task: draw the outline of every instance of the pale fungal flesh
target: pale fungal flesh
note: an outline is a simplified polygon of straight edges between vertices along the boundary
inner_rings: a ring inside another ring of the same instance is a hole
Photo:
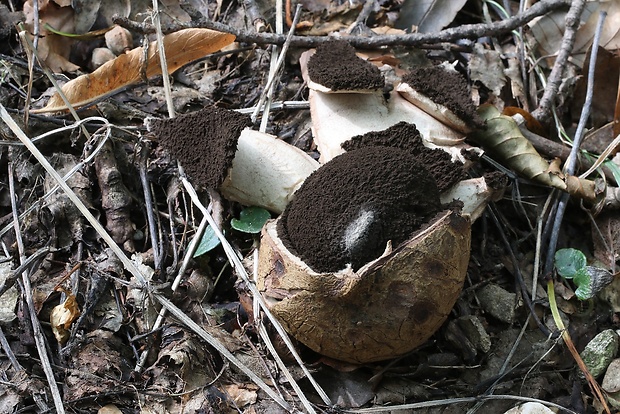
[[[225,198],[247,205],[260,206],[276,213],[281,213],[289,202],[295,191],[311,173],[319,167],[319,163],[301,150],[273,136],[246,128],[240,134],[234,159],[230,170],[220,190]]]

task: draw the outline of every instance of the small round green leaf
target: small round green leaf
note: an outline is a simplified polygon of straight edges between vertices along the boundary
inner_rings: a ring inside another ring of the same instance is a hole
[[[205,230],[201,240],[193,256],[194,258],[202,255],[208,252],[216,247],[221,243],[219,239],[211,226],[207,226]]]
[[[561,249],[556,252],[554,258],[554,263],[558,273],[565,279],[570,279],[576,276],[580,270],[584,270],[586,266],[587,262],[585,255],[579,250],[570,248]]]
[[[579,270],[574,276],[573,281],[577,287],[575,294],[579,300],[584,300],[591,299],[594,295],[591,282],[591,277],[588,271],[584,268]]]
[[[231,221],[231,227],[239,231],[247,233],[259,233],[266,222],[271,216],[269,212],[263,208],[252,206],[241,211],[239,220],[233,218]]]

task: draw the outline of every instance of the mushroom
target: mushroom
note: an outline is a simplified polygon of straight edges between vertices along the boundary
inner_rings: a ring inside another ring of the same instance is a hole
[[[184,166],[185,170],[194,182],[205,187],[217,189],[228,199],[242,204],[262,207],[276,213],[282,212],[306,177],[319,167],[318,163],[303,151],[273,136],[250,129],[250,117],[233,111],[212,107],[169,119],[150,119],[147,126],[152,133],[157,136],[161,145]]]
[[[468,134],[475,128],[484,128],[484,122],[478,115],[468,93],[467,84],[450,63],[436,66],[415,68],[403,77],[401,83],[395,88],[405,99],[451,128],[463,134]]]
[[[381,73],[374,65],[358,57],[352,47],[345,41],[332,41],[321,45],[314,51],[304,52],[300,59],[302,74],[310,89],[309,97],[313,126],[314,139],[321,156],[319,160],[323,164],[345,151],[340,146],[353,137],[372,131],[382,130],[403,121],[415,124],[424,139],[425,145],[431,148],[440,148],[450,153],[454,159],[465,161],[461,151],[479,151],[462,142],[465,136],[462,131],[436,118],[432,112],[428,112],[410,102],[407,94],[403,96],[395,90],[386,95],[378,85],[376,77]]]
[[[469,259],[471,213],[479,215],[491,196],[496,196],[499,191],[487,188],[484,180],[473,183],[469,180],[453,183],[463,177],[458,173],[441,183],[442,171],[461,168],[444,153],[431,165],[415,155],[422,146],[421,142],[413,145],[399,138],[398,128],[406,128],[403,137],[419,135],[411,124],[399,124],[384,131],[354,138],[344,154],[337,156],[308,177],[282,215],[264,226],[258,260],[258,287],[270,309],[292,336],[320,354],[352,363],[366,363],[388,359],[405,354],[425,342],[445,321],[462,288]],[[458,207],[448,208],[441,200],[452,202],[455,194],[463,198],[463,212]]]

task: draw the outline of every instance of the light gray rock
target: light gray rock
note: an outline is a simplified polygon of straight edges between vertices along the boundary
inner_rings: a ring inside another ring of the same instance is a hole
[[[618,335],[612,328],[599,333],[588,343],[580,355],[592,376],[596,378],[605,372],[605,371],[615,357],[618,351],[619,341]]]
[[[477,293],[477,296],[483,309],[489,314],[498,320],[504,322],[511,324],[515,318],[515,314],[516,294],[507,291],[501,287],[495,284],[488,284],[480,289]]]

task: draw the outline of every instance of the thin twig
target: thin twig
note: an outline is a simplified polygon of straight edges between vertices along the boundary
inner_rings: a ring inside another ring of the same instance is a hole
[[[265,107],[266,100],[270,99],[273,92],[274,81],[282,66],[292,37],[295,29],[295,24],[290,28],[287,40],[283,46],[274,65],[270,70],[269,78],[257,105],[255,111],[252,115],[252,122],[256,120],[259,110],[259,108],[266,107],[265,111],[263,115],[263,120],[266,120],[268,115],[268,108],[271,106],[269,101]],[[299,18],[301,8],[299,5],[295,13],[294,24],[299,20]],[[261,126],[261,132],[264,132],[263,124]]]
[[[267,23],[265,19],[262,15],[257,5],[255,0],[243,0],[243,5],[245,9],[247,16],[251,23],[257,33],[263,33],[267,28]]]
[[[159,247],[159,240],[155,218],[155,214],[153,213],[154,205],[150,185],[147,174],[147,166],[149,151],[148,144],[146,141],[142,141],[139,154],[139,170],[140,180],[142,184],[144,197],[144,203],[147,215],[148,228],[151,239],[151,245],[153,252],[154,266],[156,270],[161,270],[162,264],[161,260],[162,258]]]
[[[153,9],[152,16],[152,20],[156,30],[157,42],[158,49],[162,74],[164,92],[169,116],[171,118],[175,118],[175,112],[171,94],[171,89],[170,78],[168,74],[168,70],[166,56],[163,39],[163,34],[161,26],[160,11],[159,12],[158,0],[152,0]]]
[[[45,339],[39,319],[38,319],[33,296],[33,292],[28,272],[23,270],[22,275],[22,293],[25,298],[32,328],[36,347],[42,368],[45,374],[52,397],[57,413],[64,414],[65,411],[62,399],[45,345]],[[17,245],[19,253],[20,263],[26,262],[25,251],[19,226],[18,215],[16,203],[16,197],[14,188],[13,171],[14,166],[12,162],[8,165],[9,173],[9,188],[11,199],[11,204],[16,236]]]
[[[515,279],[520,288],[523,300],[528,308],[531,316],[533,317],[540,331],[547,337],[551,335],[551,333],[548,328],[544,325],[536,313],[532,302],[528,294],[518,261],[515,255],[508,239],[499,221],[492,205],[491,205],[489,210],[491,214],[490,215],[495,224],[501,239],[510,258],[514,269]]]
[[[581,15],[585,6],[586,0],[572,0],[572,4],[565,18],[565,26],[564,33],[560,49],[557,56],[542,97],[537,108],[532,114],[539,121],[546,123],[551,114],[551,108],[555,103],[557,95],[567,63],[575,42],[576,36],[576,32],[579,26]]]
[[[596,67],[596,63],[600,38],[604,21],[606,16],[606,12],[602,11],[599,16],[599,21],[596,29],[592,46],[588,74],[588,79],[586,93],[586,97],[578,125],[576,130],[571,153],[565,164],[565,173],[569,175],[573,175],[576,167],[577,156],[579,152],[579,147],[582,140],[586,122],[588,120],[591,108],[594,83],[594,72]],[[549,241],[544,269],[544,274],[550,274],[553,266],[553,261],[557,245],[560,229],[568,202],[570,196],[566,192],[559,198],[556,214],[554,218],[551,236]]]
[[[585,363],[581,357],[574,344],[568,331],[565,326],[559,313],[555,296],[554,284],[553,279],[549,279],[547,289],[550,309],[553,315],[553,319],[557,327],[561,332],[563,340],[581,371],[584,375],[593,393],[597,398],[607,414],[611,413],[599,385],[596,380],[589,371]]]
[[[63,101],[68,110],[75,120],[77,122],[81,121],[77,113],[72,105],[68,99],[52,73],[46,66],[42,65],[43,70],[45,74],[48,78],[54,87],[56,91]],[[23,42],[25,48],[30,49],[40,62],[42,61],[38,54],[37,50],[34,45],[26,34],[24,30],[19,33],[20,38]],[[86,138],[90,140],[90,135],[85,126],[81,124],[81,129]]]
[[[5,354],[8,358],[15,371],[18,372],[23,370],[23,368],[17,359],[11,348],[9,343],[0,325],[0,344]]]
[[[508,400],[522,402],[534,402],[542,404],[546,406],[557,408],[569,414],[579,414],[574,411],[555,403],[534,398],[511,395],[488,395],[490,396],[467,397],[428,401],[385,407],[385,406],[357,409],[351,409],[341,410],[345,413],[358,414],[382,414],[386,412],[409,411],[413,410],[433,407],[452,406],[459,404],[463,404],[474,403],[478,401],[495,400]]]
[[[508,33],[517,28],[526,24],[535,18],[571,4],[566,0],[543,0],[538,2],[524,12],[509,19],[488,24],[471,24],[450,28],[434,33],[415,33],[403,35],[381,35],[370,37],[352,36],[345,39],[353,46],[357,48],[377,48],[385,46],[419,46],[425,44],[451,42],[461,39],[474,39],[486,36],[495,36]],[[184,28],[196,27],[207,28],[223,32],[234,34],[239,42],[262,44],[274,44],[283,45],[287,36],[270,33],[252,33],[217,22],[203,20],[197,23],[177,24],[161,29],[166,33],[177,31]],[[329,36],[293,36],[291,40],[291,46],[300,47],[315,47],[331,39]],[[120,16],[114,16],[113,22],[131,30],[143,33],[153,33],[155,28],[151,25],[139,23]]]
[[[316,412],[288,368],[285,364],[275,348],[270,338],[265,326],[262,322],[258,322],[258,330],[261,337],[266,346],[273,357],[276,363],[297,395],[308,414],[315,414]],[[256,281],[258,277],[257,273],[258,269],[258,250],[256,245],[253,255],[254,255],[253,259],[254,263],[253,276]],[[258,316],[258,313],[254,314]]]

